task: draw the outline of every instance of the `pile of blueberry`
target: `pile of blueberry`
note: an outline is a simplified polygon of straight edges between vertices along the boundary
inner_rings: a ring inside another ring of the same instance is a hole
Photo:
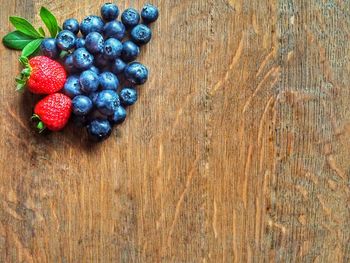
[[[100,141],[106,139],[111,133],[112,125],[119,124],[125,120],[127,113],[125,108],[136,103],[138,95],[135,86],[144,84],[148,78],[148,69],[141,63],[135,62],[140,52],[140,47],[146,44],[151,40],[152,32],[148,25],[158,19],[158,9],[149,3],[145,5],[140,13],[136,10],[130,7],[121,14],[121,21],[117,20],[120,12],[116,4],[106,3],[101,8],[101,17],[92,15],[86,17],[80,24],[76,19],[70,18],[63,23],[63,30],[57,35],[56,39],[50,38],[46,39],[42,42],[41,49],[44,55],[55,59],[60,55],[68,75],[63,91],[67,95],[72,98],[74,121],[83,127],[87,127],[88,134],[92,139]],[[121,81],[126,85],[119,89]]]

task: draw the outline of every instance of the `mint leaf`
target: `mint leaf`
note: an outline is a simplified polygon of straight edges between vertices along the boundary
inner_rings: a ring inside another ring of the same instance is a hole
[[[42,39],[36,39],[32,41],[24,47],[22,51],[22,55],[20,56],[28,57],[32,54],[38,49],[41,44],[41,42],[44,40]]]
[[[40,16],[43,22],[44,22],[50,33],[52,38],[56,37],[59,28],[57,20],[53,14],[47,9],[45,7],[41,7],[40,12]]]
[[[3,43],[6,47],[18,50],[22,50],[25,46],[33,40],[35,39],[19,31],[13,31],[5,36],[2,41],[3,41]]]
[[[13,26],[19,31],[25,34],[34,38],[40,38],[41,36],[33,26],[25,19],[20,17],[13,16],[9,18],[9,19]]]
[[[41,37],[45,37],[45,32],[43,28],[41,27],[39,27],[38,29],[39,33],[43,36]]]

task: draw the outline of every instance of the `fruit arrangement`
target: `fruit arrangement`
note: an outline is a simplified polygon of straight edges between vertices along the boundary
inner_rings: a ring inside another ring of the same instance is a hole
[[[32,119],[40,132],[46,129],[52,131],[62,130],[71,119],[81,127],[85,127],[90,138],[95,141],[101,141],[107,138],[111,133],[113,125],[121,124],[126,118],[127,114],[126,107],[133,105],[137,101],[138,95],[136,87],[143,84],[147,81],[149,73],[147,67],[136,60],[140,53],[141,48],[151,40],[153,34],[149,25],[157,20],[160,11],[154,6],[148,3],[143,7],[140,13],[134,8],[129,8],[123,11],[118,21],[120,11],[117,5],[112,3],[106,3],[100,8],[101,16],[91,15],[84,18],[80,24],[75,18],[70,18],[64,21],[62,28],[58,25],[57,18],[47,9],[43,6],[40,11],[40,16],[51,36],[46,38],[44,30],[41,26],[38,30],[26,20],[20,17],[10,17],[10,21],[16,30],[6,35],[3,39],[3,43],[6,47],[22,51],[19,61],[25,67],[16,79],[18,91],[25,88],[32,93],[44,96],[35,106]]]

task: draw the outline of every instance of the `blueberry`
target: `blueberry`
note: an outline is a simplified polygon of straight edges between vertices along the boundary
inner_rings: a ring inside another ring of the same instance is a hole
[[[67,72],[70,74],[77,72],[77,70],[74,65],[73,60],[73,55],[68,55],[65,59],[63,65],[64,63],[64,66]]]
[[[78,34],[79,30],[79,22],[75,19],[72,18],[65,20],[63,24],[63,28],[64,30],[68,30],[74,33],[75,35]]]
[[[143,64],[136,62],[135,62],[128,64],[124,71],[125,76],[127,80],[134,84],[139,85],[143,84],[147,81],[148,77],[148,70]]]
[[[133,88],[126,87],[128,88],[123,88],[120,92],[119,96],[121,101],[124,106],[130,106],[136,103],[136,102],[138,98],[137,91]]]
[[[112,67],[112,71],[114,74],[118,74],[123,72],[126,66],[126,63],[122,60],[118,58],[113,62]]]
[[[104,58],[111,60],[113,60],[120,56],[122,52],[123,48],[123,44],[118,40],[114,38],[110,38],[105,41],[103,49]]]
[[[92,32],[88,34],[85,39],[85,46],[87,50],[91,53],[102,53],[103,51],[104,41],[103,37],[100,33],[94,32]]]
[[[146,4],[143,8],[141,12],[141,16],[143,20],[143,22],[147,23],[151,23],[157,20],[159,15],[159,11],[158,11],[157,7],[154,6],[150,4]]]
[[[114,20],[118,17],[119,13],[119,9],[118,8],[115,4],[109,3],[105,3],[101,8],[101,14],[102,18],[106,21],[110,21]]]
[[[72,110],[75,115],[81,116],[85,116],[92,110],[93,106],[93,104],[89,97],[83,95],[79,95],[75,97],[74,97],[72,101]]]
[[[67,30],[60,31],[56,38],[56,45],[62,50],[68,51],[69,50],[75,47],[76,37],[71,31]]]
[[[79,76],[77,75],[73,75],[69,77],[68,77],[66,81],[63,89],[63,93],[71,98],[74,98],[75,96],[80,95],[82,94],[81,87],[79,80]]]
[[[131,32],[131,39],[137,44],[142,45],[146,44],[150,41],[152,36],[152,32],[150,28],[145,25],[141,24],[133,28]]]
[[[125,26],[127,28],[132,28],[136,26],[139,22],[140,20],[140,16],[138,12],[138,11],[133,8],[128,8],[122,13],[121,18],[122,22]]]
[[[83,69],[87,69],[92,66],[94,59],[92,55],[84,48],[79,48],[75,50],[73,54],[73,63],[76,68]]]
[[[119,81],[118,79],[113,73],[109,72],[104,72],[99,75],[99,82],[102,89],[103,90],[117,90],[119,85]]]
[[[139,48],[134,42],[130,41],[127,41],[123,43],[122,58],[125,62],[130,62],[135,60],[139,54],[140,53],[140,49]]]
[[[112,129],[110,124],[108,120],[104,120],[96,119],[97,120],[93,120],[87,127],[87,129],[90,139],[97,141],[102,141],[106,139],[110,136]]]
[[[100,74],[100,70],[96,67],[94,66],[92,66],[88,69],[90,70],[96,73],[96,74]]]
[[[97,91],[97,90],[99,86],[99,78],[97,74],[93,71],[91,70],[87,70],[83,72],[82,73],[79,78],[79,81],[81,86],[81,90],[84,92],[89,94],[89,93]]]
[[[104,23],[102,19],[100,17],[91,15],[84,18],[80,25],[80,29],[81,33],[85,36],[92,32],[95,32],[102,33],[104,25]]]
[[[95,56],[95,65],[100,69],[107,67],[109,65],[109,61],[102,55],[104,54],[97,54],[99,55]]]
[[[103,31],[106,39],[107,38],[115,38],[119,40],[122,40],[125,34],[125,26],[119,21],[113,21],[106,23],[103,29]]]
[[[116,91],[110,90],[104,90],[100,92],[99,92],[95,102],[95,105],[97,108],[101,113],[109,116],[113,114],[116,109],[120,106],[120,100],[118,95]]]
[[[118,124],[122,123],[126,119],[127,113],[124,107],[120,106],[119,106],[110,117],[110,121],[114,124]]]
[[[84,38],[80,38],[80,37],[76,39],[76,48],[80,48],[85,47],[85,39]]]
[[[59,52],[59,51],[56,45],[56,40],[53,38],[47,38],[42,41],[40,48],[43,55],[51,58],[55,58],[58,56]]]

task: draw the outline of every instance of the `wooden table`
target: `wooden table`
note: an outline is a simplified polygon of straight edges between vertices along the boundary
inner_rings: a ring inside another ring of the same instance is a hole
[[[71,125],[62,132],[42,136],[35,133],[29,126],[35,96],[15,93],[14,78],[20,69],[17,59],[19,54],[1,47],[0,160],[0,262],[350,262],[350,212],[349,208],[350,142],[350,2],[341,0],[154,0],[161,10],[160,20],[153,26],[154,40],[143,49],[140,60],[150,67],[151,75],[149,82],[141,88],[139,102],[129,109],[127,121],[116,129],[109,140],[98,145],[88,144],[83,131]],[[8,15],[24,16],[39,26],[38,9],[43,5],[53,11],[61,22],[68,17],[82,18],[89,14],[98,14],[100,1],[0,0],[1,36],[13,29],[8,22]],[[118,1],[121,10],[130,5],[140,9],[145,1]]]

